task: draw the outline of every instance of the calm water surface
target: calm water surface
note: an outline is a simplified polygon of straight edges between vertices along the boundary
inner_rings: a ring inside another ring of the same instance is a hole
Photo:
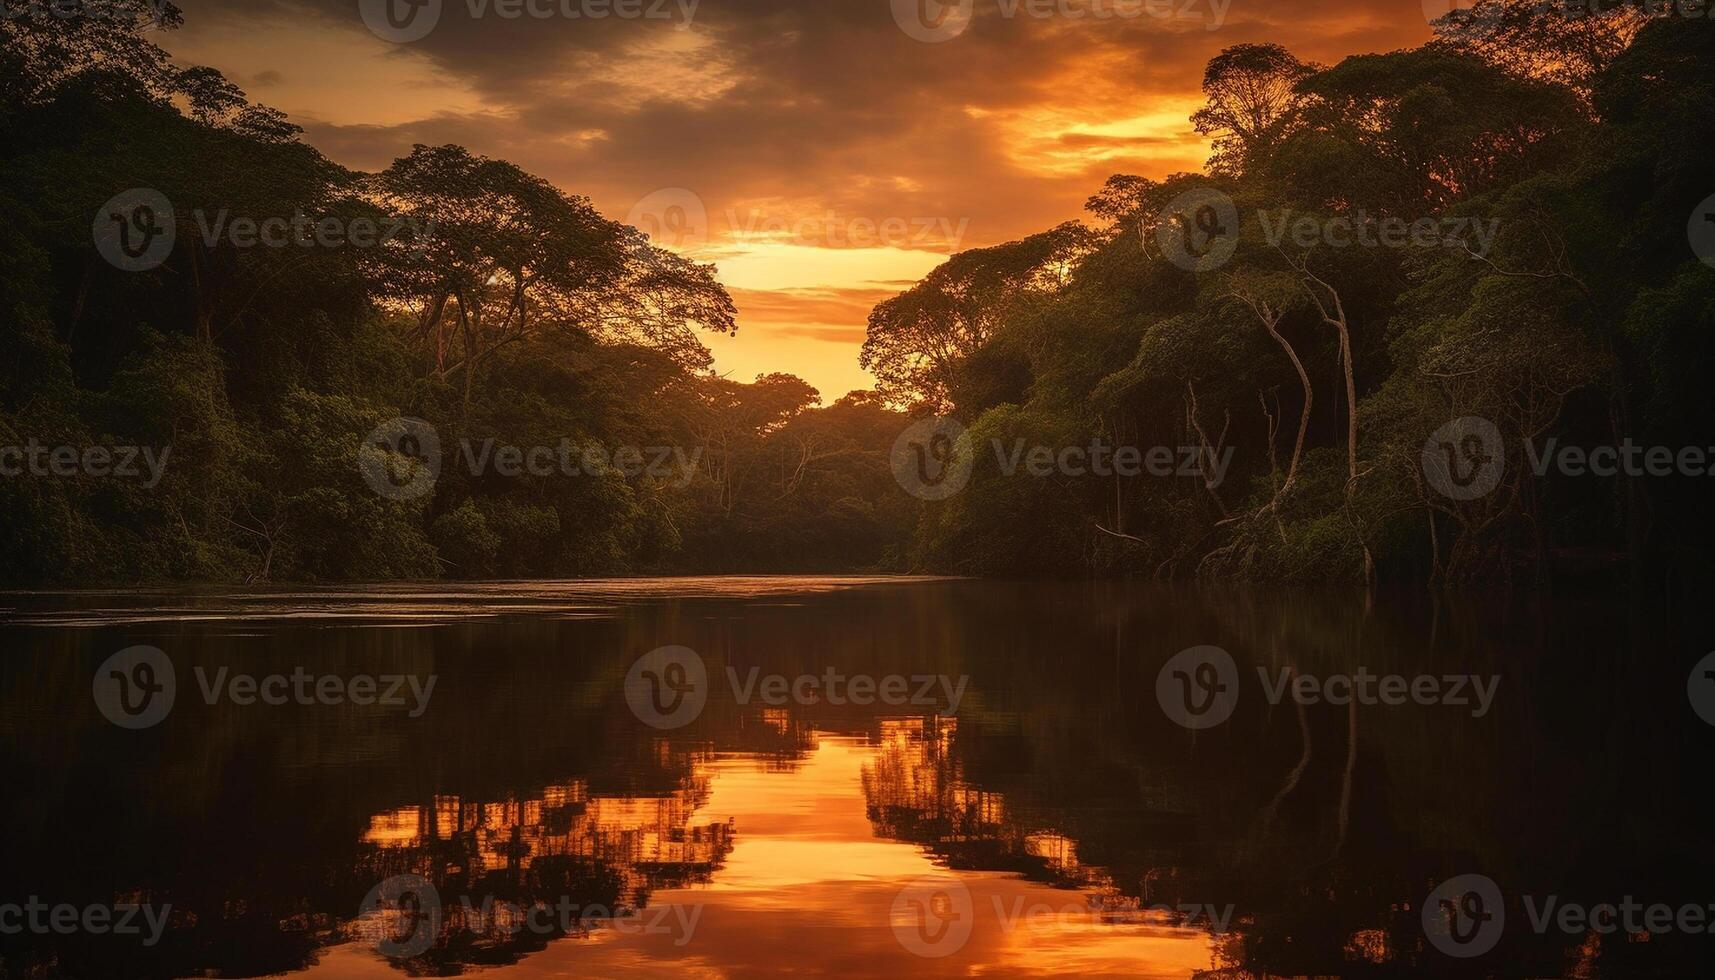
[[[1706,791],[1713,732],[1687,705],[1687,671],[1711,646],[1686,612],[1576,599],[1276,594],[1125,584],[983,583],[929,579],[711,578],[303,590],[147,591],[0,595],[0,736],[8,784],[0,903],[143,904],[164,916],[158,942],[71,928],[0,934],[1,976],[423,976],[485,971],[497,977],[854,975],[1383,976],[1709,976],[1707,932],[1532,927],[1541,902],[1715,904]],[[1495,678],[1491,704],[1271,704],[1261,678],[1357,674]],[[1164,713],[1156,684],[1171,656],[1195,645],[1220,645],[1237,663],[1238,694],[1229,720],[1194,732]],[[1497,884],[1505,926],[1481,957],[1451,956],[1426,936],[1423,902],[1440,882],[1471,873]],[[114,653],[140,644],[160,649],[173,666],[171,711],[135,731],[109,722],[93,696]],[[401,681],[398,704],[262,703],[230,680],[294,674]],[[652,725],[648,707],[682,699],[682,677],[639,703],[638,657],[663,646],[687,647],[704,667],[698,709],[677,728]],[[891,705],[788,696],[771,705],[746,678],[829,676],[907,680]]]

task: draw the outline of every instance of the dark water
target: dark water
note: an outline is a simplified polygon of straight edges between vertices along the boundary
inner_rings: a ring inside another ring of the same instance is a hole
[[[729,578],[251,593],[0,595],[0,747],[7,777],[0,914],[4,976],[496,975],[671,976],[1068,974],[1150,976],[1710,976],[1712,728],[1694,710],[1709,636],[1681,624],[1702,613],[1586,599],[1271,594],[1138,585]],[[1269,680],[1361,675],[1433,678],[1439,702],[1271,703],[1259,666]],[[1210,705],[1217,675],[1167,664],[1179,651],[1210,644],[1232,655],[1231,718],[1195,731],[1171,719],[1158,691]],[[139,644],[160,649],[173,678],[109,659]],[[817,696],[796,678],[831,674],[851,697]],[[683,673],[684,653],[638,662],[659,647],[688,647],[705,676]],[[89,907],[133,919],[130,933],[89,922]],[[764,701],[768,676],[782,675],[780,705]]]

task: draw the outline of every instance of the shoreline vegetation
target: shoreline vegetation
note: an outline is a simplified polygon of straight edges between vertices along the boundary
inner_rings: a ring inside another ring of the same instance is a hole
[[[962,251],[871,313],[860,360],[878,386],[833,399],[787,372],[742,383],[713,374],[704,331],[736,332],[739,315],[714,266],[686,260],[519,167],[454,146],[417,146],[378,174],[341,168],[302,140],[300,129],[211,69],[176,65],[152,39],[183,22],[171,4],[116,0],[135,16],[0,19],[0,363],[0,587],[237,585],[864,572],[1470,587],[1592,581],[1656,589],[1710,578],[1715,254],[1698,255],[1698,217],[1715,193],[1715,22],[1627,3],[1591,13],[1492,0],[1442,21],[1426,46],[1309,65],[1276,44],[1235,44],[1209,62],[1193,124],[1214,147],[1204,172],[1156,179],[1118,173],[1093,192],[1084,218],[1005,244]],[[969,481],[941,500],[911,494],[895,473],[900,435],[928,415],[958,420]],[[1220,469],[1122,475],[1066,467],[1067,446],[1101,459],[1114,446],[1220,461]],[[440,444],[444,464],[423,483],[403,445]],[[155,265],[126,269],[170,228]]]

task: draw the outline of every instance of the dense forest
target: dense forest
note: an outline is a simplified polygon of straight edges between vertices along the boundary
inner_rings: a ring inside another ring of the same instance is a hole
[[[177,66],[151,39],[182,20],[172,6],[120,0],[104,18],[21,15],[0,19],[0,325],[0,447],[139,447],[171,457],[138,480],[19,466],[0,480],[0,582],[11,586],[569,576],[671,572],[888,570],[1000,575],[1101,575],[1323,582],[1544,583],[1576,575],[1658,583],[1707,573],[1711,535],[1703,469],[1627,466],[1610,475],[1539,460],[1545,447],[1710,448],[1715,255],[1697,255],[1697,217],[1715,190],[1715,21],[1633,3],[1588,11],[1501,0],[1443,20],[1427,46],[1312,65],[1274,44],[1238,44],[1209,62],[1194,125],[1215,148],[1203,174],[1113,177],[1089,199],[1089,217],[1004,245],[963,251],[872,312],[861,360],[879,386],[832,401],[787,372],[743,383],[714,374],[702,331],[735,331],[737,312],[714,267],[685,260],[521,168],[453,146],[418,146],[379,174],[348,171],[303,142],[298,128],[211,69]],[[1194,447],[1201,461],[1193,477],[1010,473],[1001,446]],[[963,492],[927,501],[904,491],[892,468],[900,433],[928,414],[959,419],[971,473]],[[141,271],[103,257],[103,216],[117,196],[144,187],[171,203],[171,253]],[[1450,423],[1475,417],[1499,432],[1496,486],[1469,499],[1436,490],[1425,450]],[[448,460],[423,495],[376,493],[365,463],[408,474],[419,462],[372,437],[400,417],[426,421]],[[353,230],[339,247],[259,246],[217,226],[232,216],[278,216]],[[468,466],[459,446],[572,447],[579,474]],[[677,447],[679,467],[627,465],[625,448]],[[387,230],[365,248],[355,228]]]

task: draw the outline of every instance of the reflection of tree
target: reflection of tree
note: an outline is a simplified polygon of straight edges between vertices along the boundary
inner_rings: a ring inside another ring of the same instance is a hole
[[[445,973],[459,965],[509,963],[544,947],[550,939],[598,925],[602,918],[631,914],[646,907],[652,890],[707,882],[732,848],[732,826],[725,823],[693,824],[693,816],[708,796],[708,777],[696,775],[682,788],[662,796],[594,796],[582,778],[545,788],[539,797],[488,802],[449,796],[373,816],[362,838],[356,868],[357,879],[379,881],[398,875],[420,874],[437,887],[442,913],[434,945],[424,954],[398,964],[409,972]],[[534,911],[545,928],[522,928]]]
[[[1112,887],[1102,870],[1085,867],[1078,861],[1075,842],[1063,835],[1028,825],[1009,812],[1001,795],[965,781],[953,746],[959,729],[955,719],[932,715],[921,718],[881,722],[876,760],[864,766],[863,783],[869,818],[880,836],[924,844],[955,867],[1014,870],[1036,880],[1067,886]]]
[[[880,725],[877,758],[863,773],[868,813],[877,835],[920,843],[954,867],[1012,871],[1037,881],[1111,888],[1137,905],[1233,904],[1231,931],[1215,937],[1217,980],[1268,975],[1452,975],[1461,964],[1426,944],[1419,905],[1436,882],[1477,869],[1495,878],[1509,895],[1581,892],[1593,903],[1650,888],[1692,900],[1691,874],[1624,867],[1624,854],[1659,855],[1663,844],[1612,829],[1642,819],[1636,800],[1651,800],[1674,815],[1648,821],[1665,829],[1688,817],[1683,789],[1658,784],[1576,737],[1602,709],[1618,711],[1626,730],[1660,732],[1665,723],[1637,715],[1651,664],[1600,673],[1604,684],[1631,691],[1629,702],[1579,673],[1552,670],[1564,649],[1643,649],[1627,624],[1563,605],[1522,616],[1498,604],[1462,598],[1388,601],[1370,607],[1358,598],[1101,585],[1060,588],[990,584],[978,601],[951,614],[960,649],[973,650],[971,694],[957,719]],[[1689,975],[1708,953],[1695,937],[1513,933],[1510,920],[1526,914],[1515,898],[1504,944],[1487,959],[1506,975]],[[1268,703],[1256,676],[1353,674],[1362,668],[1373,674],[1502,676],[1500,694],[1487,717],[1450,707]],[[1172,651],[1214,641],[1237,659],[1245,693],[1229,723],[1194,735],[1167,722],[1151,703],[1156,670]],[[1570,852],[1590,864],[1568,869]],[[1043,650],[1064,652],[1049,666]]]
[[[1183,910],[1193,905],[1235,907],[1229,933],[1217,936],[1216,955],[1230,967],[1203,975],[1212,980],[1248,976],[1251,969],[1267,973],[1327,973],[1328,950],[1342,963],[1348,947],[1369,957],[1389,934],[1371,929],[1360,942],[1354,924],[1389,900],[1347,881],[1342,866],[1314,865],[1327,854],[1294,834],[1283,841],[1263,832],[1248,851],[1236,842],[1196,839],[1179,808],[1198,805],[1188,787],[1160,785],[1095,820],[1086,813],[1104,787],[1081,786],[1073,798],[1058,794],[1048,803],[1022,782],[995,789],[991,775],[973,776],[967,762],[980,754],[984,736],[950,719],[932,718],[881,723],[876,760],[864,768],[863,785],[870,819],[878,835],[923,844],[954,868],[1012,871],[1035,881],[1094,892],[1095,905],[1106,910],[1152,908]],[[1340,773],[1336,771],[1320,781],[1331,786],[1326,823],[1338,823]],[[1183,919],[1197,928],[1211,928],[1205,917]],[[1273,802],[1274,807],[1297,786],[1290,781]]]
[[[463,910],[460,895],[522,907],[539,898],[622,907],[660,889],[715,873],[733,830],[694,822],[716,751],[789,773],[823,732],[865,733],[877,751],[861,779],[874,832],[919,844],[957,867],[1004,870],[1100,893],[1104,905],[1234,904],[1233,932],[1215,938],[1217,978],[1262,975],[1394,976],[1436,972],[1449,962],[1423,943],[1419,904],[1434,884],[1456,873],[1486,872],[1510,895],[1555,893],[1588,905],[1630,894],[1655,901],[1706,902],[1707,850],[1692,834],[1699,812],[1684,776],[1699,746],[1658,696],[1686,679],[1667,642],[1614,610],[1560,602],[1522,614],[1484,599],[1389,599],[1371,611],[1339,594],[1286,596],[1130,585],[954,582],[817,596],[798,605],[729,607],[690,601],[628,613],[624,638],[600,649],[637,652],[671,640],[697,648],[718,677],[727,665],[796,677],[834,663],[847,673],[971,675],[956,720],[929,715],[900,720],[878,705],[741,705],[717,696],[694,725],[667,735],[637,723],[618,693],[624,656],[566,658],[567,645],[609,625],[518,623],[502,628],[292,634],[249,661],[249,670],[287,669],[315,642],[330,673],[439,672],[434,709],[405,733],[388,717],[353,710],[306,713],[298,725],[253,710],[207,711],[193,698],[147,740],[86,718],[45,718],[22,709],[54,690],[87,705],[88,672],[108,654],[92,630],[30,645],[0,682],[0,725],[23,831],[0,839],[14,895],[60,887],[84,902],[130,896],[187,910],[153,951],[73,937],[0,937],[8,968],[53,961],[69,976],[267,975],[305,967],[320,947],[349,935],[364,892],[390,874],[432,877],[452,919],[431,955],[400,968],[437,973],[528,955],[537,937],[505,935]],[[1505,675],[1491,716],[1362,706],[1355,743],[1348,708],[1267,703],[1256,691],[1256,668],[1325,675],[1356,670]],[[1575,975],[1582,960],[1610,976],[1696,976],[1707,936],[1536,936],[1527,930],[1486,959],[1500,975]],[[1230,651],[1248,686],[1230,722],[1194,735],[1171,724],[1152,702],[1157,669],[1175,650],[1212,642]],[[228,639],[207,637],[185,662],[222,662]],[[521,740],[495,718],[542,719]]]
[[[754,757],[757,763],[770,771],[785,772],[795,770],[805,757],[816,748],[816,730],[805,718],[783,707],[765,707],[758,710],[739,710],[723,728],[720,745],[723,752],[737,752]]]

